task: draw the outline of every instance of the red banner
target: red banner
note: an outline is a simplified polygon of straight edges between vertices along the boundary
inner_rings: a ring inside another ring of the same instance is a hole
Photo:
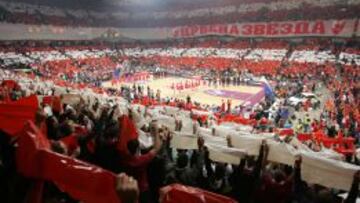
[[[268,38],[275,37],[293,37],[314,36],[325,37],[323,36],[336,37],[352,37],[357,31],[355,24],[357,20],[353,19],[346,19],[342,20],[325,20],[303,21],[262,22],[244,23],[221,24],[209,25],[198,25],[158,28],[97,28],[75,27],[59,27],[60,32],[53,32],[52,26],[34,26],[37,28],[33,30],[34,25],[16,24],[4,23],[0,25],[0,39],[7,40],[49,40],[53,39],[60,40],[88,40],[116,34],[119,38],[123,38],[141,40],[154,40],[203,36],[214,35],[225,35],[237,37],[264,37]]]
[[[67,193],[72,197],[85,203],[97,203],[101,202],[114,203],[122,202],[118,198],[115,188],[116,182],[116,175],[101,168],[75,159],[70,157],[61,155],[50,151],[50,144],[48,140],[32,122],[28,122],[22,131],[22,133],[18,140],[18,146],[16,152],[16,161],[18,171],[24,176],[38,180],[45,180],[54,182],[59,188],[61,190]]]
[[[223,196],[203,190],[196,188],[181,185],[177,184],[173,184],[175,185],[170,185],[162,188],[161,190],[160,201],[162,203],[178,203],[182,202],[191,203],[234,203],[238,202],[234,200],[227,197]]]
[[[19,132],[23,128],[26,121],[28,120],[35,121],[35,115],[38,108],[38,101],[37,97],[35,95],[28,97],[12,102],[11,102],[0,104],[0,129],[9,134],[10,135],[14,135]]]
[[[209,35],[226,35],[242,37],[285,37],[308,36],[331,36],[348,37],[352,35],[354,31],[355,20],[318,20],[316,21],[296,21],[274,22],[263,22],[247,23],[227,24],[205,25],[200,25],[177,27],[172,30],[172,37],[176,38],[193,37]]]

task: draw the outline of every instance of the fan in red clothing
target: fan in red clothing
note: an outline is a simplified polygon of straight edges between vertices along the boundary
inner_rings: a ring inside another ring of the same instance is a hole
[[[162,144],[159,127],[157,122],[153,121],[150,125],[151,134],[154,138],[154,146],[148,153],[144,154],[139,154],[140,148],[139,149],[140,144],[137,138],[129,139],[130,137],[126,137],[127,142],[126,143],[126,150],[127,148],[126,154],[124,154],[122,158],[122,162],[125,167],[126,173],[134,177],[138,181],[140,192],[140,202],[151,202],[150,199],[149,187],[147,171],[149,163],[155,158],[156,154],[160,151]],[[124,138],[122,142],[124,142]],[[123,150],[125,149],[120,149]]]
[[[117,148],[121,153],[128,154],[127,145],[128,141],[133,140],[138,138],[138,135],[136,127],[134,123],[130,118],[129,116],[125,115],[123,115],[118,119],[119,121],[120,130],[119,137],[119,141],[117,147]],[[131,116],[131,111],[130,113],[130,117]]]

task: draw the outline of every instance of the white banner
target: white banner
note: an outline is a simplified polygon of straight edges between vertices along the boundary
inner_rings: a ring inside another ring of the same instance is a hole
[[[223,163],[227,163],[237,165],[239,165],[241,158],[242,158],[246,155],[246,151],[244,150],[239,149],[235,148],[230,148],[226,146],[218,145],[214,145],[208,144],[206,145],[209,151],[209,158],[213,161]]]
[[[291,37],[314,36],[350,37],[357,32],[355,28],[356,20],[352,19],[346,20],[328,20],[306,21],[263,22],[226,24],[185,26],[168,28],[85,28],[45,26],[18,24],[0,23],[0,40],[89,40],[98,38],[117,39],[155,40],[196,37],[212,35],[242,37]]]
[[[172,137],[170,145],[172,148],[179,149],[198,149],[198,145],[197,143],[198,137],[191,135],[186,135],[176,134]]]
[[[301,155],[303,159],[301,167],[301,173],[302,179],[308,183],[315,184],[319,184],[327,187],[332,188],[348,191],[350,190],[353,179],[355,172],[359,170],[359,166],[354,165],[350,164],[340,161],[328,159],[317,155],[316,153],[302,152]]]

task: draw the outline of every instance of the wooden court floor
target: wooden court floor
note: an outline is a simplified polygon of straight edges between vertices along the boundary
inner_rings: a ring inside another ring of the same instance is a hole
[[[149,86],[151,88],[155,91],[160,90],[161,94],[161,97],[166,97],[184,99],[189,95],[193,101],[199,102],[203,104],[214,105],[221,105],[222,100],[228,99],[228,97],[211,95],[205,92],[210,90],[215,91],[223,90],[227,91],[236,92],[242,93],[255,94],[262,90],[262,87],[248,86],[235,86],[231,85],[227,86],[218,86],[216,89],[214,85],[209,86],[201,84],[200,86],[192,89],[187,89],[180,91],[175,90],[171,89],[172,83],[178,83],[183,82],[183,85],[187,79],[186,78],[172,77],[167,78],[144,81],[135,82],[135,84],[140,84],[145,86],[145,87]],[[125,85],[132,86],[134,83],[122,83],[112,86],[111,82],[106,82],[102,84],[105,87],[120,88],[121,85]],[[244,100],[231,98],[233,105],[237,105],[245,103],[247,99]]]

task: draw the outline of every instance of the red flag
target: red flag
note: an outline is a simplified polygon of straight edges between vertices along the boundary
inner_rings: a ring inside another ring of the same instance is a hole
[[[53,181],[58,186],[60,190],[67,192],[71,196],[76,199],[86,203],[100,203],[98,202],[116,203],[120,202],[117,196],[115,188],[116,182],[116,176],[112,173],[90,164],[65,156],[47,151],[41,151],[40,158],[42,161],[42,172],[43,170],[42,178]]]
[[[160,202],[163,203],[176,203],[180,202],[193,203],[235,203],[238,202],[230,198],[213,193],[203,190],[196,188],[185,186],[178,184],[174,184],[162,188],[160,193]]]
[[[67,151],[69,155],[73,154],[75,150],[79,147],[78,140],[78,138],[73,134],[70,135],[59,140],[67,147]]]
[[[37,159],[38,151],[42,149],[50,149],[50,144],[48,140],[45,135],[44,136],[32,121],[25,123],[24,127],[19,134],[18,143],[18,147],[16,153],[16,158],[17,168],[20,173],[28,177],[35,178],[40,177],[42,173],[41,169],[40,160]]]
[[[119,136],[119,141],[117,147],[119,151],[123,153],[128,154],[127,145],[128,141],[139,138],[138,137],[138,133],[133,121],[126,115],[124,115],[119,118],[120,133]]]
[[[32,96],[25,97],[15,101],[9,102],[9,104],[15,105],[28,106],[33,108],[36,109],[40,106],[39,105],[38,99],[36,95],[30,95]]]
[[[115,203],[119,203],[120,202],[116,193],[115,184],[116,186],[116,176],[111,172],[104,170],[99,167],[59,154],[50,151],[50,145],[48,140],[32,122],[28,122],[22,132],[22,133],[18,141],[18,146],[16,152],[16,158],[17,168],[20,173],[27,177],[54,182],[59,188],[61,190],[67,193],[73,198],[86,203],[96,203],[100,202]]]
[[[25,122],[29,120],[34,121],[35,121],[35,115],[38,108],[38,104],[37,97],[35,96],[29,96],[31,97],[24,98],[14,102],[12,102],[0,104],[0,129],[9,134],[10,135],[14,135],[19,132],[21,131],[21,130],[24,126]]]

